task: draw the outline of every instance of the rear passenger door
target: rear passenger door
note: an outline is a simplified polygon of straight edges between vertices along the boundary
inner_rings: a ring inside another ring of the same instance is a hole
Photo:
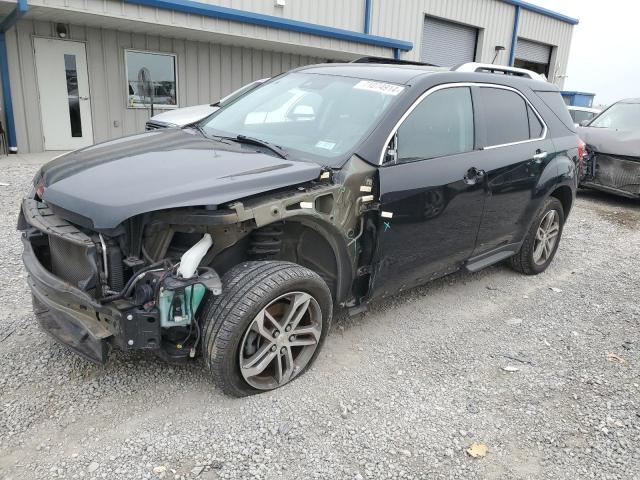
[[[522,239],[539,203],[539,197],[543,192],[538,186],[545,181],[545,169],[554,156],[554,146],[547,134],[547,128],[542,118],[522,93],[510,87],[485,85],[478,88],[478,112],[483,148],[483,159],[481,168],[485,171],[487,194],[485,209],[479,232],[474,256],[494,250],[515,248]]]

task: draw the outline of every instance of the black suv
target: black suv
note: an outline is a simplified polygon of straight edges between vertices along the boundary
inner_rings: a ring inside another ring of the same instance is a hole
[[[150,350],[166,360],[183,361],[202,355],[215,381],[227,394],[241,396],[277,388],[303,373],[317,355],[329,329],[334,305],[361,312],[372,299],[401,291],[463,268],[474,271],[506,259],[523,274],[544,272],[555,255],[564,224],[574,201],[582,154],[572,121],[555,85],[521,76],[522,71],[469,71],[435,69],[418,65],[363,64],[309,65],[274,78],[195,125],[180,129],[158,130],[92,146],[57,158],[43,167],[35,177],[31,194],[23,201],[19,222],[36,317],[44,330],[82,356],[103,363],[110,348]]]

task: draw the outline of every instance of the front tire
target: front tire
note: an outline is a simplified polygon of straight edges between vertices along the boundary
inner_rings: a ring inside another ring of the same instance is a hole
[[[275,389],[288,383],[306,371],[315,359],[328,332],[332,316],[332,301],[330,292],[325,282],[315,272],[296,264],[279,261],[262,261],[258,262],[245,262],[232,268],[223,278],[223,295],[209,298],[202,310],[204,331],[203,342],[203,356],[215,383],[228,395],[240,397]]]
[[[510,259],[510,264],[513,269],[523,274],[534,275],[544,272],[549,266],[555,255],[560,242],[565,218],[563,207],[560,201],[554,197],[550,197],[545,200],[527,234],[519,252]]]

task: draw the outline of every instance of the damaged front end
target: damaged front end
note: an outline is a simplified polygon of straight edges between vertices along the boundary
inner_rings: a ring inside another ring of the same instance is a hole
[[[23,260],[28,272],[36,316],[43,329],[57,340],[89,360],[100,363],[105,362],[110,349],[147,350],[168,361],[178,361],[199,355],[203,334],[202,315],[207,298],[223,294],[221,275],[242,262],[256,260],[285,260],[304,266],[318,273],[328,285],[336,302],[352,308],[368,296],[372,274],[371,269],[379,214],[374,196],[377,190],[375,168],[354,156],[340,171],[322,170],[315,180],[221,204],[170,208],[138,214],[111,228],[95,228],[91,219],[47,203],[38,192],[23,201],[18,227],[24,244]]]
[[[640,198],[640,134],[636,130],[627,128],[623,129],[589,126],[578,128],[578,134],[586,145],[583,174],[580,181],[580,186],[596,189],[631,198]],[[635,108],[635,104],[630,105]]]
[[[581,186],[593,188],[631,198],[640,198],[640,156],[636,157],[602,153],[595,151],[592,147],[588,145],[585,161],[584,175],[581,181]]]
[[[195,316],[207,290],[213,295],[221,294],[221,283],[216,271],[198,265],[211,245],[211,238],[208,234],[203,236],[204,243],[199,242],[183,254],[180,263],[175,263],[168,259],[151,263],[129,256],[123,260],[118,237],[111,237],[76,226],[55,213],[48,205],[35,199],[24,199],[18,227],[23,233],[23,259],[32,293],[35,314],[41,327],[55,339],[90,361],[101,363],[106,361],[110,345],[124,350],[141,349],[150,350],[167,359],[194,357],[201,335]]]

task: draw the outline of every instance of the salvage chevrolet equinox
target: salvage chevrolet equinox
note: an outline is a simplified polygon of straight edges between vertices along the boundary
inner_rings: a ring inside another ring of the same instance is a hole
[[[475,64],[444,71],[429,66],[355,63],[309,66],[275,77],[193,126],[153,131],[99,144],[62,156],[43,166],[34,178],[32,191],[23,201],[18,222],[35,314],[43,330],[90,361],[105,362],[111,348],[151,351],[167,361],[185,361],[202,356],[214,382],[228,395],[242,396],[275,389],[301,375],[313,363],[329,330],[334,306],[361,312],[372,299],[402,291],[463,268],[472,272],[506,259],[517,271],[531,275],[545,271],[554,257],[575,196],[583,149],[557,87],[521,70]]]

